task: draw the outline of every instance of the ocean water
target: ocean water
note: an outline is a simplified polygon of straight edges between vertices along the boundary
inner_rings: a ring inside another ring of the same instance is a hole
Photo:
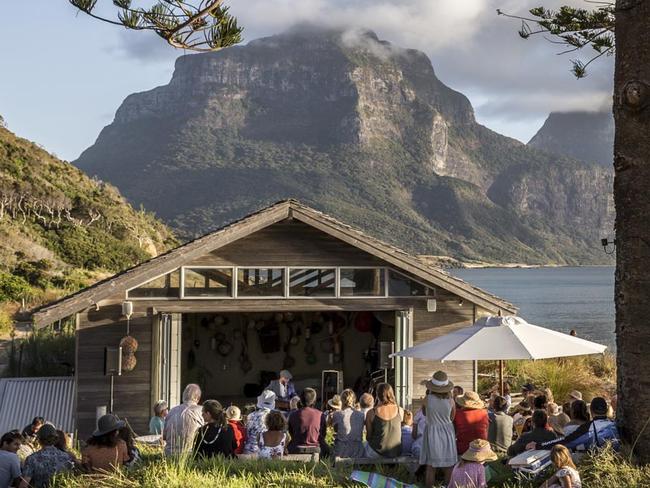
[[[511,268],[453,269],[450,273],[513,303],[519,308],[519,315],[530,323],[567,333],[574,328],[580,337],[607,345],[609,349],[615,350],[614,267],[561,267],[559,268]]]

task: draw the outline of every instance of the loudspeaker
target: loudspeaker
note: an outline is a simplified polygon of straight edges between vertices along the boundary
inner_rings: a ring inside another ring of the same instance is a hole
[[[394,369],[394,360],[389,356],[394,353],[394,342],[383,341],[379,343],[379,369]]]
[[[105,347],[104,352],[104,376],[120,376],[122,371],[122,347]]]
[[[322,405],[324,409],[328,401],[336,394],[340,394],[344,388],[343,381],[343,372],[336,370],[322,370],[322,377],[321,387],[322,395]]]

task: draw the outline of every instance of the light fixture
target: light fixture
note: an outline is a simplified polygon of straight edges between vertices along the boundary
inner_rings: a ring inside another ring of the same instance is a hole
[[[463,306],[464,302],[462,298],[460,300],[459,298],[458,306],[461,307]]]
[[[615,237],[612,241],[607,238],[602,238],[601,240],[601,244],[606,254],[610,255],[614,253],[616,249],[617,240]],[[609,247],[611,244],[611,248]]]
[[[130,319],[133,313],[133,303],[129,301],[125,301],[123,302],[122,303],[122,315],[124,316],[128,319]]]
[[[437,310],[437,303],[436,299],[428,299],[427,302],[427,311],[430,312],[436,312]]]

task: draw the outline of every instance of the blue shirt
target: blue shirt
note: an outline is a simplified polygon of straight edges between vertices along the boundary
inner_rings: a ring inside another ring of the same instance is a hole
[[[149,431],[151,434],[155,434],[162,435],[162,434],[164,430],[164,419],[161,417],[157,416],[153,416],[150,420],[149,425]]]

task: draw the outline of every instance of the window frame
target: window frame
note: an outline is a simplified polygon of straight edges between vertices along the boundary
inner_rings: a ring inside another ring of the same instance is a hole
[[[125,290],[124,295],[126,301],[138,301],[149,300],[162,301],[177,300],[181,299],[182,294],[183,276],[182,272],[181,267],[177,267],[170,271],[156,275],[156,276],[146,281],[135,286],[129,288]],[[130,297],[129,292],[142,286],[152,281],[177,271],[180,273],[179,282],[179,291],[178,296],[170,297]]]
[[[236,298],[236,278],[235,274],[236,270],[236,266],[222,266],[200,265],[185,265],[180,267],[181,271],[181,287],[180,300],[230,300]],[[185,296],[185,269],[227,269],[231,271],[231,278],[232,282],[231,287],[231,292],[230,296],[197,297],[193,296]]]

